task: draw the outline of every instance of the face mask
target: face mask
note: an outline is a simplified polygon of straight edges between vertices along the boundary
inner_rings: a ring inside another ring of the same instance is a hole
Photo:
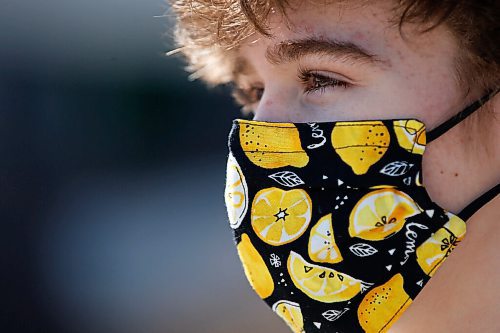
[[[384,332],[401,316],[450,253],[464,237],[466,230],[465,220],[500,191],[498,185],[455,216],[433,203],[422,184],[421,162],[427,139],[433,140],[461,121],[489,99],[491,94],[479,100],[451,119],[427,134],[423,123],[415,119],[311,123],[276,123],[257,121],[235,120],[230,134],[225,197],[230,224],[245,274],[256,293],[296,332]]]

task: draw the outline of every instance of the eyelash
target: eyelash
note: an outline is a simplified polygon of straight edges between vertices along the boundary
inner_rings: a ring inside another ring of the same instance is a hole
[[[304,92],[306,95],[316,92],[323,94],[328,87],[332,89],[336,87],[347,88],[352,85],[350,83],[329,77],[316,71],[300,68],[298,75],[300,81],[305,87]],[[232,94],[237,103],[243,106],[243,111],[245,112],[251,109],[252,105],[258,102],[261,98],[265,88],[255,86],[245,89],[234,86]]]
[[[316,92],[323,93],[328,88],[333,88],[337,87],[346,88],[351,85],[347,82],[336,79],[323,74],[317,73],[319,72],[300,68],[299,71],[299,78],[302,84],[306,87],[304,91],[307,95]]]

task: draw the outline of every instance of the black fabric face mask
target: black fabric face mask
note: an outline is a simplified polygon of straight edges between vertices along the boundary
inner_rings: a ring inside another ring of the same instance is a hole
[[[457,215],[446,211],[431,200],[422,183],[421,161],[427,142],[434,140],[477,109],[496,93],[492,93],[479,100],[437,128],[427,133],[424,124],[417,119],[311,123],[278,123],[242,120],[235,120],[230,134],[225,197],[230,224],[246,276],[257,294],[296,332],[386,332],[408,307],[440,266],[464,237],[466,230],[466,220],[479,208],[499,193],[498,184]]]

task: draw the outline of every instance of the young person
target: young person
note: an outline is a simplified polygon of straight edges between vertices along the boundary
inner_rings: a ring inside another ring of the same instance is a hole
[[[236,120],[231,131],[226,196],[229,218],[246,275],[256,292],[296,332],[488,332],[499,332],[498,310],[500,266],[497,258],[500,214],[499,187],[500,154],[499,87],[500,80],[499,1],[327,1],[245,0],[193,1],[173,1],[177,20],[176,39],[180,50],[187,58],[192,75],[211,84],[235,84],[234,95],[245,113],[253,113],[253,121]]]

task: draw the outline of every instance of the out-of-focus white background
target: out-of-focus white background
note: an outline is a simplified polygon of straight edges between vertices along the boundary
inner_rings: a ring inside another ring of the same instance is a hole
[[[227,135],[233,118],[239,117],[238,110],[223,89],[206,89],[202,84],[188,81],[179,59],[165,57],[164,52],[172,48],[170,19],[161,16],[168,12],[168,6],[162,1],[100,0],[72,1],[63,0],[23,1],[3,0],[0,9],[0,213],[1,222],[1,332],[83,332],[145,332],[220,332],[290,332],[286,326],[250,288],[238,259],[226,216],[223,199]]]

